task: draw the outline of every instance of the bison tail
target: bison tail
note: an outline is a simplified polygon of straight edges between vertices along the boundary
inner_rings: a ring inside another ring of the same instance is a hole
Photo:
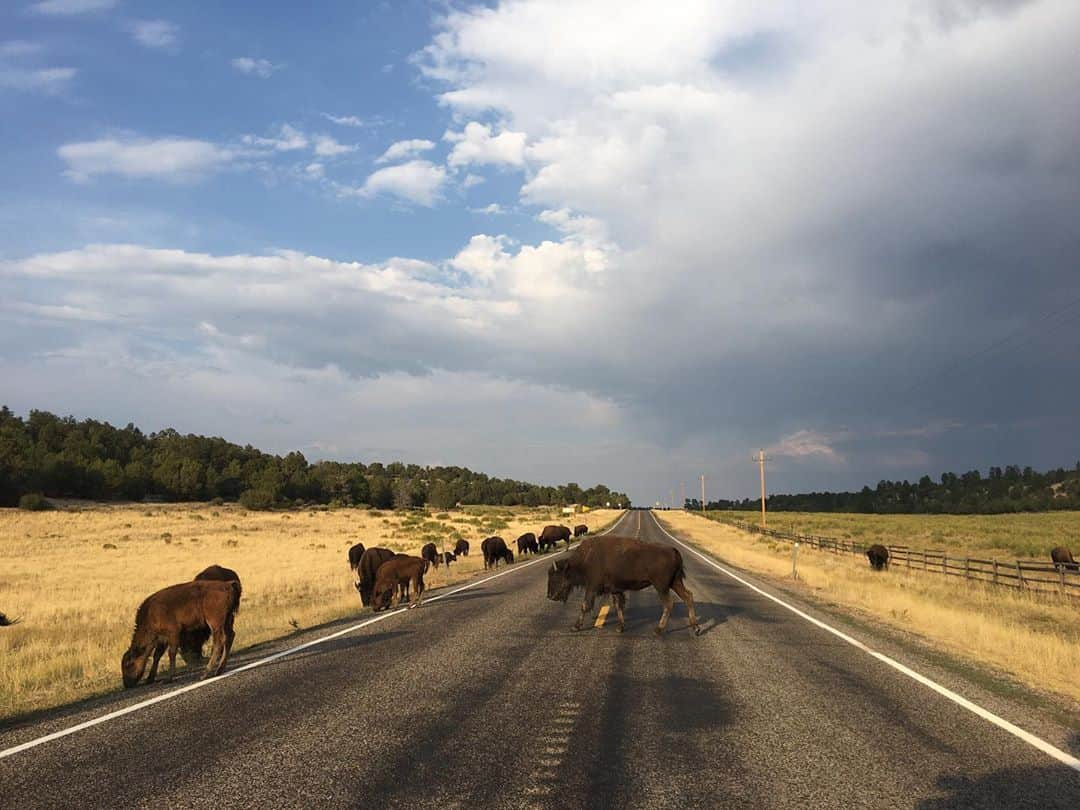
[[[239,609],[242,591],[241,584],[235,580],[231,580],[229,583],[231,590],[232,599],[230,605],[231,612],[236,613]]]
[[[679,549],[672,547],[675,555],[676,563],[672,576],[671,581],[668,585],[669,590],[676,582],[679,582],[685,579],[685,572],[683,558]]]

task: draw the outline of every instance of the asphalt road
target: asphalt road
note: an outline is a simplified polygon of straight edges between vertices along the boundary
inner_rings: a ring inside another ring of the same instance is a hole
[[[6,807],[159,806],[556,807],[889,807],[1080,807],[1080,774],[684,553],[687,577],[707,632],[697,638],[687,631],[685,609],[678,603],[665,638],[653,636],[660,603],[650,591],[630,595],[625,635],[615,634],[613,614],[602,628],[571,632],[577,606],[546,601],[546,564],[533,565],[274,662],[0,760],[0,805]],[[169,690],[158,686],[141,688],[62,716],[0,732],[1,749]],[[670,544],[649,512],[629,512],[616,532]]]

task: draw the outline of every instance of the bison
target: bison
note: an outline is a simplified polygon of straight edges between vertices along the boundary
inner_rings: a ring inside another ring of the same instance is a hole
[[[463,539],[457,541],[457,545],[454,546],[454,554],[458,556],[469,557],[469,541]]]
[[[539,547],[536,535],[531,531],[520,536],[517,540],[518,553],[520,557],[531,553],[535,554],[539,552]]]
[[[359,577],[359,564],[365,550],[363,543],[358,543],[350,547],[348,554],[348,560],[350,569],[354,572],[354,582],[358,581]]]
[[[548,575],[548,600],[566,602],[572,589],[581,588],[585,591],[579,617],[572,629],[580,630],[598,595],[610,594],[617,611],[619,633],[625,629],[625,591],[638,590],[653,586],[664,608],[656,632],[659,636],[665,630],[673,604],[672,589],[688,607],[689,623],[697,636],[701,631],[696,616],[692,594],[684,585],[684,568],[681,554],[676,548],[648,543],[631,537],[606,535],[586,539],[566,558],[553,563]]]
[[[444,552],[442,556],[444,565],[449,569],[450,563],[457,561],[457,555],[451,552]]]
[[[890,556],[888,549],[884,545],[878,544],[874,544],[867,550],[866,555],[872,568],[877,571],[889,568],[888,567]]]
[[[211,630],[207,625],[196,629],[190,629],[182,631],[180,641],[180,652],[185,662],[190,665],[202,663],[202,651],[206,641],[210,638]],[[206,568],[194,577],[194,581],[213,581],[226,582],[235,581],[240,586],[240,578],[234,570],[215,564]],[[238,594],[242,594],[242,587],[239,586]]]
[[[1076,571],[1080,570],[1080,565],[1074,559],[1070,549],[1064,546],[1058,546],[1051,550],[1051,558],[1053,563],[1060,569]]]
[[[495,536],[485,539],[481,544],[481,549],[484,560],[484,568],[497,568],[498,562],[502,560],[511,565],[514,561],[513,554],[507,547],[503,538]]]
[[[0,613],[0,627],[5,626],[13,626],[21,621],[17,618],[11,619],[1,612]]]
[[[430,541],[422,547],[420,555],[422,559],[426,560],[433,567],[438,568],[441,562],[440,554],[435,543]]]
[[[580,524],[574,527],[573,534],[574,538],[587,535],[589,530],[587,525],[583,524]]]
[[[161,656],[167,649],[170,663],[169,680],[175,675],[175,659],[183,632],[209,626],[213,639],[213,649],[203,678],[219,674],[224,670],[234,637],[233,622],[240,600],[241,588],[238,581],[197,580],[164,588],[145,599],[138,609],[131,644],[122,657],[121,669],[124,688],[130,688],[138,684],[144,672],[148,658],[154,656],[147,682],[154,682]]]
[[[559,540],[565,540],[569,547],[571,536],[571,532],[568,527],[559,525],[548,525],[542,531],[538,539],[538,543],[541,550],[545,550],[549,547],[555,548]]]
[[[359,565],[359,578],[355,585],[360,596],[363,607],[372,603],[372,595],[378,569],[382,564],[395,556],[395,552],[388,549],[377,547],[367,548],[362,556]]]
[[[419,607],[424,586],[423,575],[428,567],[428,562],[422,558],[405,555],[398,555],[379,566],[373,589],[372,598],[372,608],[376,611],[396,606],[403,597],[411,590],[410,607]]]

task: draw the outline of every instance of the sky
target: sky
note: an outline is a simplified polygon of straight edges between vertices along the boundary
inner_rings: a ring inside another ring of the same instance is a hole
[[[605,483],[644,504],[698,493],[703,472],[709,498],[756,495],[754,451],[766,449],[770,491],[839,489],[995,465],[1071,466],[1080,458],[1080,92],[1080,5],[1073,0],[954,0],[777,2],[557,0],[322,2],[314,11],[295,3],[185,4],[129,0],[13,0],[0,7],[0,401],[22,414],[36,408],[157,430],[167,426],[322,459],[453,464],[536,482]]]

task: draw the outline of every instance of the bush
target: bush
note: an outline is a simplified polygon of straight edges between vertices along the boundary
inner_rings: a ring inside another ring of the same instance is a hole
[[[262,511],[272,509],[275,504],[275,499],[272,491],[261,488],[253,488],[244,491],[240,496],[239,501],[242,506],[249,510]]]
[[[53,508],[52,504],[40,493],[28,493],[19,498],[19,508],[28,511],[45,511]]]

